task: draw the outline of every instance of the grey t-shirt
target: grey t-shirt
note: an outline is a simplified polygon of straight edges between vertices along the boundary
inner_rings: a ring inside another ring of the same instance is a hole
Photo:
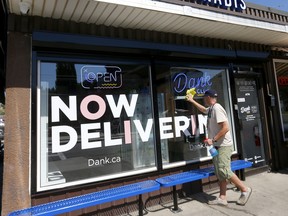
[[[212,139],[221,129],[220,125],[217,123],[220,123],[226,121],[229,123],[228,120],[227,114],[225,110],[219,103],[216,103],[212,106],[207,108],[206,113],[207,115],[208,113],[207,123],[208,137]],[[224,135],[226,136],[222,136],[216,143],[213,144],[216,146],[231,146],[233,145],[231,135],[230,130]]]

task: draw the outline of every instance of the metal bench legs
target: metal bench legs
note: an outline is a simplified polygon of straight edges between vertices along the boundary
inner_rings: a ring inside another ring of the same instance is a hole
[[[143,206],[142,194],[140,194],[139,197],[139,206],[138,204],[139,208],[139,216],[143,216],[144,204]]]
[[[174,185],[173,188],[173,208],[171,210],[172,212],[177,213],[182,211],[178,206],[177,193],[176,189],[176,185]]]

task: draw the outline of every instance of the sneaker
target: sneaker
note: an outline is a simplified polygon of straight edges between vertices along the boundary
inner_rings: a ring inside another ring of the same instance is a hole
[[[247,191],[243,193],[244,192],[242,192],[240,197],[237,202],[238,205],[245,205],[247,202],[249,198],[252,193],[252,188],[248,187]]]
[[[224,200],[220,198],[216,198],[215,200],[209,201],[208,202],[209,205],[216,205],[227,206],[228,204],[227,200]]]

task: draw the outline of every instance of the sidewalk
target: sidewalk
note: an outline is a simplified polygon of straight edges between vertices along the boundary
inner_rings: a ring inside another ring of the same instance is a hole
[[[269,173],[265,172],[251,176],[246,177],[245,185],[252,187],[253,191],[248,203],[244,206],[237,205],[236,202],[240,196],[240,192],[236,191],[234,186],[229,184],[227,193],[228,201],[228,207],[216,206],[207,205],[207,201],[214,197],[218,196],[219,190],[217,190],[207,193],[202,193],[196,194],[186,199],[179,199],[179,207],[182,211],[174,214],[169,208],[173,206],[173,202],[149,208],[147,216],[189,216],[193,215],[198,216],[221,216],[225,215],[234,216],[266,216],[270,215],[277,216],[281,216],[288,215],[288,170],[283,170],[285,171],[274,173]]]

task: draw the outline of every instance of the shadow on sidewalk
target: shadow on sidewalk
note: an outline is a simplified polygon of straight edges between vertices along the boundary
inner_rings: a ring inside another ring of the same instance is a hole
[[[215,200],[219,195],[219,190],[217,189],[215,190],[214,190],[210,192],[204,192],[191,195],[191,197],[192,199],[204,204],[207,204],[209,200],[210,201]],[[239,190],[234,186],[229,187],[228,185],[227,189],[227,193],[229,190],[235,192],[239,192]],[[236,203],[236,201],[228,201],[228,203]]]
[[[145,204],[145,208],[147,212],[157,212],[165,209],[169,209],[172,210],[174,206],[172,195],[173,194],[171,194],[162,196],[161,195],[154,197],[148,199]],[[194,200],[192,197],[193,196],[186,196],[181,193],[178,193],[177,199],[178,205],[184,204],[185,203],[190,202]]]
[[[284,169],[283,169],[276,172],[277,171],[273,172],[272,170],[272,173],[277,173],[284,174],[288,174],[288,168]]]

